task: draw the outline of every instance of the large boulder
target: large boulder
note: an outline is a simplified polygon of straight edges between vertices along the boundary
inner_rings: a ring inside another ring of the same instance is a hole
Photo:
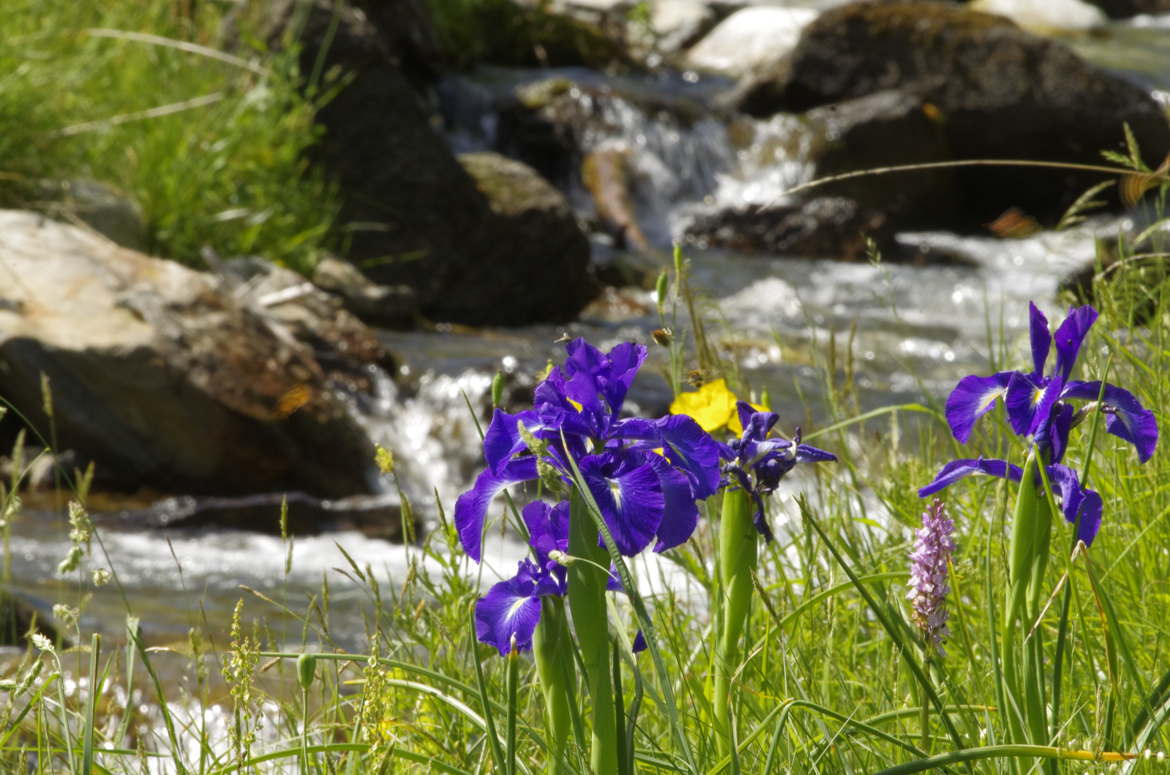
[[[371,441],[334,391],[322,355],[297,339],[292,330],[220,278],[119,247],[95,233],[19,210],[0,213],[0,346],[0,392],[45,439],[53,431],[58,445],[94,462],[106,485],[188,492],[222,494],[296,490],[333,498],[376,490]],[[46,378],[52,394],[52,418],[43,411],[42,380]]]
[[[867,96],[813,109],[803,115],[806,128],[815,139],[810,154],[814,164],[813,179],[884,167],[939,162],[952,158],[944,124],[923,100],[911,92],[882,91]],[[855,200],[864,209],[879,211],[895,219],[900,228],[928,227],[955,222],[960,213],[961,201],[955,171],[950,169],[926,169],[898,173],[856,176],[819,186],[808,193],[814,197],[843,197]]]
[[[309,21],[299,26],[302,67],[307,73],[320,62],[348,73],[339,90],[320,110],[317,119],[325,131],[315,153],[316,160],[338,183],[343,202],[340,220],[347,237],[346,257],[380,285],[407,285],[416,291],[419,311],[431,319],[473,324],[519,324],[573,319],[590,297],[592,285],[557,285],[531,294],[529,271],[537,264],[567,279],[585,276],[589,256],[576,251],[557,252],[554,246],[542,244],[527,231],[528,221],[500,210],[499,200],[486,197],[474,177],[461,166],[437,130],[428,105],[402,67],[403,55],[395,52],[382,31],[394,15],[371,2],[368,16],[353,8],[335,18],[329,0],[317,0],[305,6]],[[557,244],[571,244],[580,234],[575,223],[560,222],[566,231]],[[271,39],[286,43],[293,30],[271,32]]]
[[[597,294],[598,288],[589,266],[590,246],[564,196],[529,166],[492,152],[461,154],[459,160],[491,207],[492,217],[482,226],[478,237],[483,240],[476,262],[465,263],[458,284],[448,289],[447,304],[454,308],[491,310],[491,322],[519,324],[534,320],[569,321]],[[516,235],[523,235],[525,245],[516,245]],[[500,283],[500,275],[506,271],[509,283]]]
[[[762,5],[742,8],[725,19],[686,52],[684,62],[688,67],[735,77],[743,76],[755,68],[763,66],[790,51],[798,44],[802,30],[817,17],[817,11],[807,8],[778,7]]]
[[[1123,124],[1129,124],[1149,164],[1156,165],[1170,147],[1170,129],[1163,111],[1144,90],[1085,62],[1063,44],[1026,33],[1005,18],[944,4],[896,1],[855,3],[829,10],[806,28],[795,51],[747,78],[734,97],[735,105],[749,114],[764,116],[782,111],[800,112],[894,88],[917,96],[942,126],[951,159],[1015,159],[1097,164],[1103,149],[1120,150],[1124,141]],[[979,228],[1014,205],[1042,221],[1054,221],[1087,188],[1103,178],[1098,174],[1050,168],[1041,169],[1001,166],[974,166],[956,170],[965,227]]]

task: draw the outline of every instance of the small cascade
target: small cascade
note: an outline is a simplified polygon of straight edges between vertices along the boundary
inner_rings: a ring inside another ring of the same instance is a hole
[[[458,151],[498,149],[539,166],[540,150],[526,146],[531,128],[509,134],[498,111],[519,93],[525,102],[542,104],[535,117],[523,115],[543,132],[552,124],[559,138],[572,138],[568,170],[541,170],[565,189],[571,203],[584,214],[607,217],[613,207],[629,206],[649,245],[663,247],[678,239],[696,213],[738,205],[776,202],[784,190],[808,179],[812,169],[808,161],[815,139],[797,117],[780,115],[763,121],[740,116],[730,120],[714,105],[714,98],[731,85],[724,79],[701,79],[692,73],[612,78],[588,70],[554,70],[541,73],[541,79],[491,71],[480,79],[456,78],[445,81],[438,90],[451,144]],[[617,177],[627,202],[615,206],[611,187],[602,195],[582,172],[582,166],[602,156],[607,157],[606,183]],[[568,179],[557,180],[559,171]]]
[[[374,400],[369,403],[362,420],[373,441],[391,451],[394,456],[397,478],[418,514],[428,517],[435,515],[435,495],[449,511],[460,492],[469,486],[482,458],[479,431],[468,407],[475,407],[477,411],[488,403],[492,377],[490,373],[469,369],[455,376],[427,371],[420,376],[414,393],[406,396],[385,372],[380,372],[373,391]]]

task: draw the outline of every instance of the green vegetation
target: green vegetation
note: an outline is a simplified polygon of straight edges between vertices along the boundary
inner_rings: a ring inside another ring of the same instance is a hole
[[[327,182],[307,166],[306,151],[318,137],[312,121],[315,105],[299,92],[295,52],[268,53],[244,23],[238,49],[224,53],[219,39],[229,3],[152,0],[131,3],[90,0],[69,3],[10,0],[4,7],[4,35],[0,37],[0,206],[47,207],[56,182],[90,178],[116,187],[141,206],[146,220],[149,252],[199,266],[204,246],[225,257],[256,254],[305,272],[329,242],[338,200]]]

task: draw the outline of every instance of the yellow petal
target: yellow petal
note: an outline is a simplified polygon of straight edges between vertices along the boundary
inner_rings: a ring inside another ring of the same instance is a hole
[[[721,378],[705,384],[697,391],[679,394],[671,405],[670,412],[674,414],[682,414],[692,417],[706,432],[712,432],[727,425],[735,416],[736,397],[727,387],[725,380]]]

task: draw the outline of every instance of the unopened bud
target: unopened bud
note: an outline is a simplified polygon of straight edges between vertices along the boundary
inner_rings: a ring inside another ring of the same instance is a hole
[[[659,316],[662,317],[665,313],[665,307],[669,291],[669,277],[667,271],[663,270],[659,275],[656,282],[656,302]]]
[[[497,408],[500,404],[502,399],[504,384],[504,376],[502,372],[497,371],[493,378],[491,385],[491,398],[493,408]]]
[[[311,687],[315,677],[316,657],[311,654],[301,654],[297,660],[297,673],[298,683],[302,689],[307,690]]]

